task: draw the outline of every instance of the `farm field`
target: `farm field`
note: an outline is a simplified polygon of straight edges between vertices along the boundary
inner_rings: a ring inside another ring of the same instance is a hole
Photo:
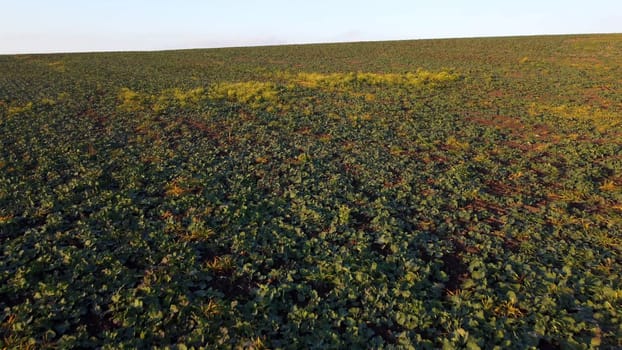
[[[302,348],[531,349],[622,349],[622,34],[403,41],[174,51],[0,56],[0,349],[96,348],[185,348],[286,349]]]

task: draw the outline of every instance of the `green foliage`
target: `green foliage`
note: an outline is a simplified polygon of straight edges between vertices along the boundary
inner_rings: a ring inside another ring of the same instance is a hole
[[[621,111],[622,35],[596,35],[295,46],[173,52],[0,56],[0,348],[250,348],[405,348],[430,349],[621,348],[622,293],[622,141]]]

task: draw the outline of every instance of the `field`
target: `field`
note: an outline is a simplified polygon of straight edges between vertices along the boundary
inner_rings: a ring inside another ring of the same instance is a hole
[[[618,349],[622,347],[622,34],[433,40],[151,52],[0,56],[0,349],[92,348],[224,348],[257,349],[267,348]]]

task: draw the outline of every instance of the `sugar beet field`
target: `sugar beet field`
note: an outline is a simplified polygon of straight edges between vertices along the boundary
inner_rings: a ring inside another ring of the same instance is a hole
[[[433,40],[151,52],[0,56],[0,349],[103,348],[206,349],[391,348],[448,349],[622,349],[622,35],[599,35]]]

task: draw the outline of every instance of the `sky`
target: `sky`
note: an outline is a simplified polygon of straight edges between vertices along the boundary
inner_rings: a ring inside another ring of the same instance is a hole
[[[151,50],[337,42],[519,35],[599,33],[622,33],[622,0],[464,0],[342,0],[168,0],[0,0],[0,54],[65,52]]]

